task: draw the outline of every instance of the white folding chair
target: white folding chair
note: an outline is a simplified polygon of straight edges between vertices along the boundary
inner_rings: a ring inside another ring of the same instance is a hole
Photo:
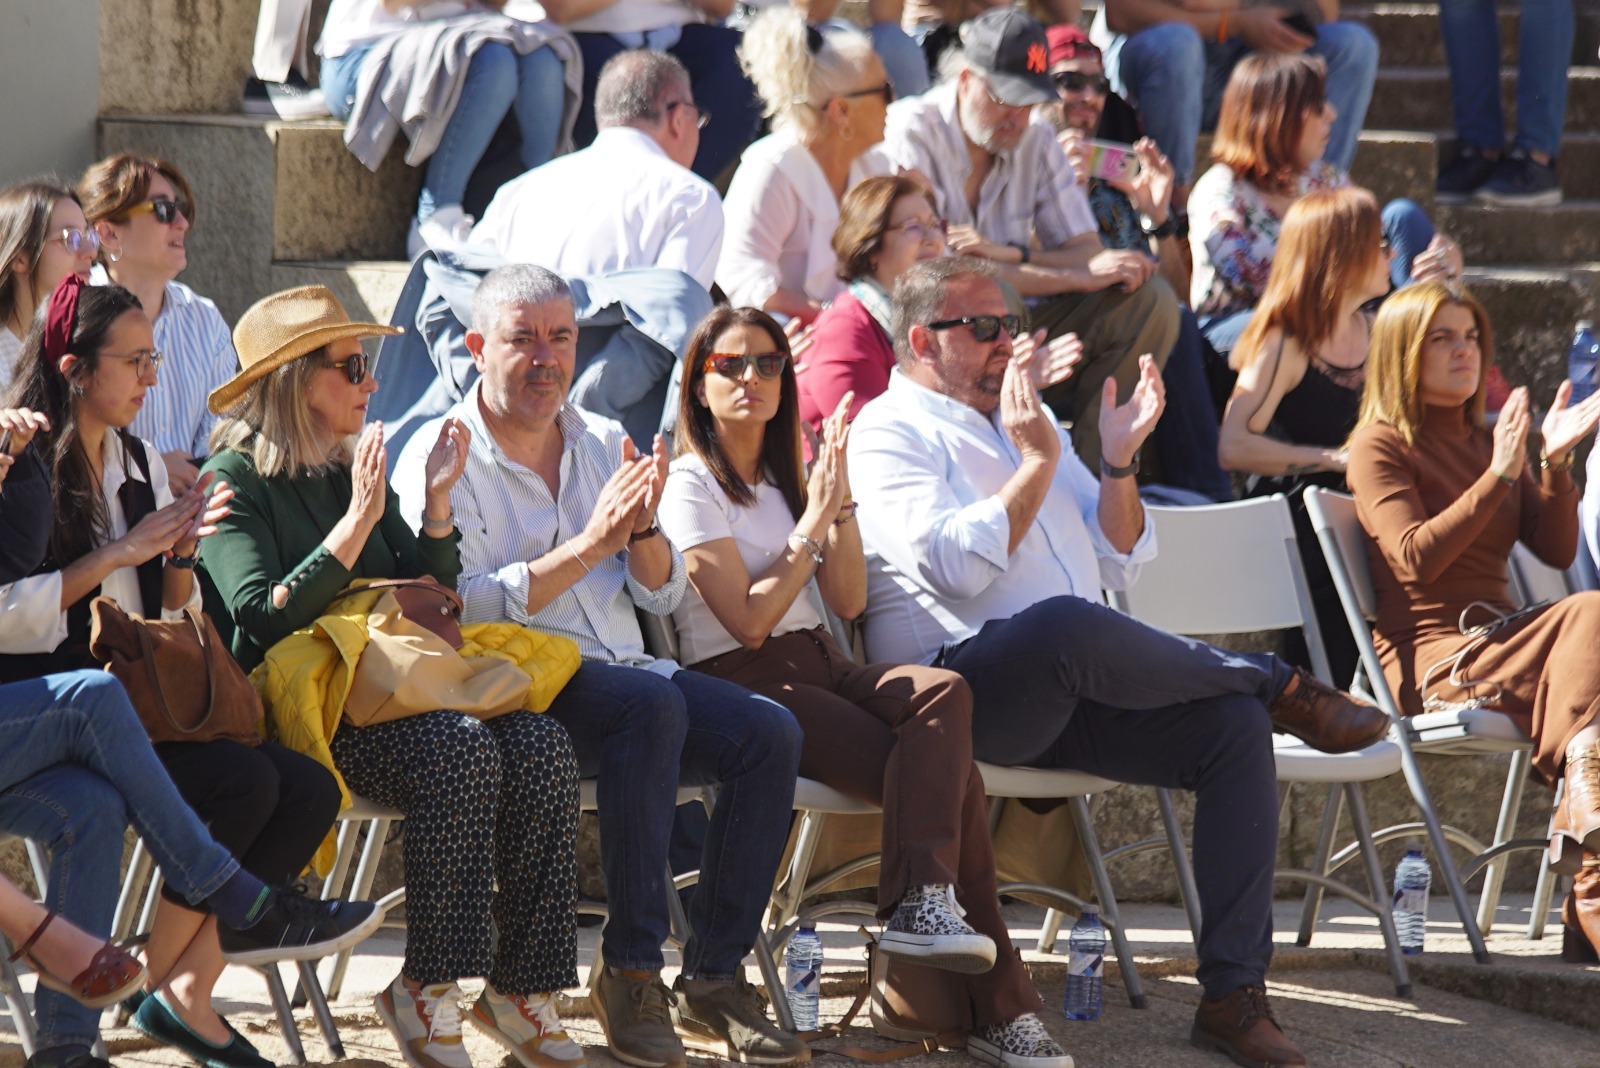
[[[9,959],[14,947],[4,935],[0,935],[0,996],[13,1023],[24,1058],[31,1057],[35,1051],[37,1033],[33,1016],[21,986],[18,970]],[[43,850],[32,839],[23,839],[39,898],[44,898],[47,889],[48,867]],[[12,836],[0,831],[0,842],[11,840]]]
[[[1354,499],[1346,495],[1312,488],[1305,500],[1359,652],[1362,673],[1373,697],[1395,722],[1390,738],[1400,745],[1404,775],[1422,816],[1422,824],[1402,824],[1376,832],[1378,842],[1426,833],[1476,961],[1490,963],[1482,935],[1491,925],[1499,883],[1488,875],[1477,916],[1473,916],[1462,883],[1512,851],[1547,848],[1544,839],[1511,839],[1531,761],[1531,742],[1506,715],[1487,709],[1446,710],[1405,717],[1388,686],[1371,636],[1370,623],[1375,617],[1376,606],[1367,553],[1367,537],[1359,522]],[[1462,830],[1440,824],[1414,756],[1420,752],[1436,755],[1478,755],[1510,753],[1510,762],[1493,844],[1486,846]],[[1453,841],[1471,855],[1465,864],[1457,865],[1448,846]]]
[[[1291,513],[1282,494],[1233,503],[1194,507],[1147,507],[1147,515],[1161,540],[1157,559],[1143,565],[1137,582],[1127,590],[1110,593],[1112,606],[1153,626],[1183,635],[1227,635],[1300,628],[1303,632],[1316,677],[1327,683],[1333,680],[1299,555]],[[1410,995],[1410,982],[1387,902],[1387,884],[1381,872],[1360,785],[1400,771],[1400,751],[1393,743],[1381,740],[1356,753],[1326,754],[1287,736],[1274,735],[1274,753],[1282,809],[1295,782],[1327,786],[1328,797],[1310,869],[1277,868],[1274,878],[1306,883],[1308,908],[1299,933],[1300,945],[1309,944],[1315,907],[1324,889],[1334,891],[1374,915],[1379,924],[1396,989],[1403,996]],[[1346,802],[1355,838],[1352,848],[1363,860],[1369,894],[1331,876],[1329,856]],[[1198,928],[1189,860],[1179,837],[1170,842],[1192,923]]]

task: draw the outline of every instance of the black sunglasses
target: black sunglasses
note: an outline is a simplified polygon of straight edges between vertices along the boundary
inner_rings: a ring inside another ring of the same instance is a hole
[[[928,330],[944,330],[962,326],[969,327],[975,340],[986,343],[995,340],[1002,329],[1012,338],[1020,337],[1023,327],[1022,318],[1015,315],[996,316],[992,315],[981,315],[942,320],[928,324]]]
[[[343,369],[349,382],[353,385],[359,385],[365,380],[370,370],[375,373],[376,359],[369,359],[365,351],[351,356],[341,361],[329,361],[323,365],[328,368]]]
[[[846,99],[870,96],[880,96],[886,106],[893,103],[896,98],[892,84],[887,81],[881,85],[846,93],[839,94],[840,98]]]
[[[1058,90],[1062,92],[1080,92],[1091,88],[1097,95],[1106,96],[1110,89],[1109,79],[1104,75],[1090,75],[1082,72],[1066,71],[1051,75]]]
[[[145,201],[129,209],[129,215],[147,212],[153,213],[157,222],[163,225],[172,225],[180,213],[187,219],[193,219],[192,205],[184,201],[161,199]]]
[[[714,371],[720,375],[732,379],[742,378],[747,368],[753,366],[759,378],[770,379],[778,377],[789,360],[788,354],[777,352],[756,354],[741,354],[711,353],[704,362],[703,372]]]

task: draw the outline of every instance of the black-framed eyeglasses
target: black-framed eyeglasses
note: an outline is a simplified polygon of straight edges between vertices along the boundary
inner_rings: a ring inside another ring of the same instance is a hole
[[[187,201],[164,199],[151,199],[127,209],[129,215],[139,214],[147,212],[153,213],[157,222],[163,225],[172,225],[180,213],[186,219],[193,219],[192,205]]]
[[[327,361],[324,367],[344,370],[348,381],[353,385],[359,385],[364,382],[370,372],[375,374],[376,366],[376,357],[368,357],[365,352],[361,352],[339,361]]]
[[[98,253],[102,243],[99,233],[93,229],[83,230],[75,228],[64,228],[51,237],[47,238],[45,243],[61,242],[69,253],[77,255]]]
[[[712,116],[708,110],[691,101],[677,100],[667,104],[664,110],[669,113],[673,108],[682,107],[693,110],[697,113],[697,129],[704,130],[710,123]]]
[[[1110,80],[1104,75],[1093,75],[1076,71],[1065,71],[1056,73],[1051,76],[1059,92],[1079,93],[1088,90],[1100,96],[1108,96],[1110,89]]]
[[[887,81],[881,85],[867,88],[847,93],[838,94],[840,98],[853,98],[871,96],[880,96],[886,106],[893,103],[896,98],[892,84]]]
[[[779,352],[752,354],[730,354],[712,352],[703,363],[703,372],[708,373],[714,371],[720,375],[732,379],[741,379],[745,374],[747,368],[753,367],[760,378],[771,379],[779,377],[790,358],[788,354]]]
[[[121,360],[133,364],[137,377],[142,380],[154,372],[158,372],[160,366],[164,359],[164,354],[156,350],[147,350],[128,355],[117,355],[103,354],[101,358]]]
[[[1021,317],[1014,315],[995,316],[990,314],[949,319],[928,323],[928,329],[935,330],[952,329],[961,326],[969,327],[976,341],[985,343],[995,340],[1002,329],[1012,338],[1020,337],[1023,327]]]
[[[886,227],[885,233],[901,231],[916,240],[921,241],[936,239],[942,242],[947,239],[949,226],[946,220],[939,218],[927,220],[913,218],[898,224]]]

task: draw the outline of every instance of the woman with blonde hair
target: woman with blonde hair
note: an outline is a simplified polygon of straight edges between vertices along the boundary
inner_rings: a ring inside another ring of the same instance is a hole
[[[1240,336],[1267,283],[1286,213],[1297,198],[1314,191],[1347,186],[1348,175],[1322,159],[1337,113],[1326,97],[1326,68],[1322,59],[1313,55],[1258,52],[1245,57],[1234,70],[1224,93],[1212,153],[1216,163],[1196,183],[1189,200],[1190,241],[1194,264],[1190,298],[1204,334],[1218,352],[1227,355]],[[1395,288],[1413,281],[1460,279],[1464,264],[1458,246],[1434,228],[1417,204],[1401,199],[1384,208],[1384,228],[1397,253],[1390,278]]]
[[[724,202],[726,233],[715,279],[732,304],[752,306],[809,324],[844,287],[831,243],[854,162],[883,137],[887,108],[894,94],[869,37],[854,28],[808,26],[800,8],[787,6],[765,9],[746,32],[739,57],[763,101],[774,132],[746,149]]]
[[[1563,910],[1566,929],[1563,958],[1594,963],[1600,940],[1600,678],[1600,593],[1587,592],[1518,611],[1508,588],[1508,556],[1518,540],[1550,567],[1565,568],[1574,558],[1578,538],[1577,491],[1570,474],[1575,448],[1600,420],[1600,394],[1570,407],[1571,382],[1562,382],[1542,421],[1538,470],[1527,461],[1532,412],[1527,388],[1514,389],[1491,431],[1484,426],[1485,378],[1494,358],[1488,320],[1482,306],[1466,292],[1432,281],[1405,289],[1388,298],[1375,320],[1367,378],[1357,429],[1350,440],[1347,476],[1366,532],[1377,603],[1375,639],[1388,682],[1406,715],[1470,702],[1508,714],[1534,742],[1534,770],[1551,787],[1565,780],[1565,799],[1557,810],[1550,854],[1554,869],[1577,875]]]
[[[100,234],[88,224],[75,192],[55,180],[41,179],[11,185],[0,191],[0,393],[13,379],[24,339],[40,306],[63,278],[74,274],[86,281],[100,248]]]

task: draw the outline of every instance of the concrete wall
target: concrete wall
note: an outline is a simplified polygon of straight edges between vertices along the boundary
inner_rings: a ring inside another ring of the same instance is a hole
[[[94,159],[97,106],[100,0],[0,0],[0,99],[6,103],[0,112],[0,186],[51,171],[71,181]]]

